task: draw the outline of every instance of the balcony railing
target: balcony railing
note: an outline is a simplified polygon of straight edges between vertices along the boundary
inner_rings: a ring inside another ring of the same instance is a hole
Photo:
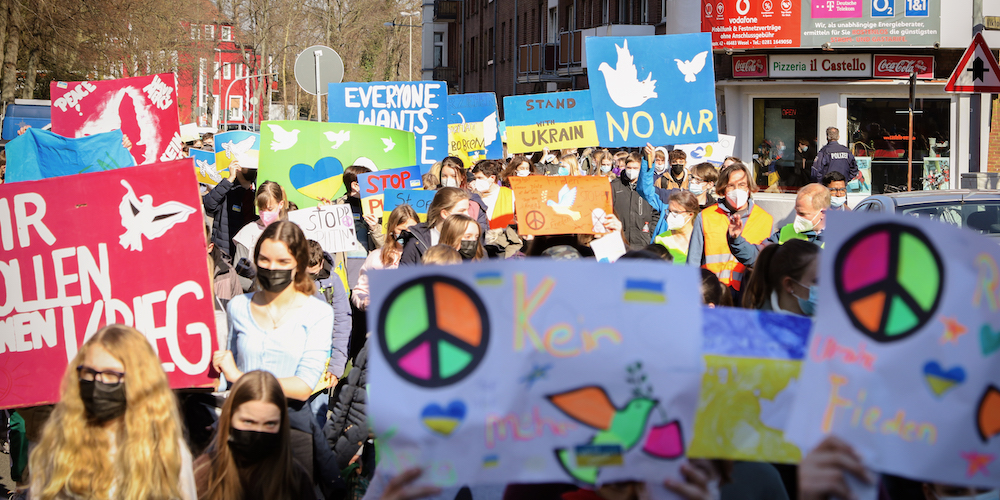
[[[518,51],[518,61],[519,59],[518,71],[519,75],[536,75],[554,73],[557,67],[557,62],[558,44],[542,43],[534,43],[536,44],[520,45]]]
[[[577,31],[564,32],[560,33],[559,54],[559,64],[560,68],[571,66],[577,66],[582,64],[583,54],[583,30],[575,30]]]
[[[433,20],[436,22],[453,22],[458,20],[460,11],[460,2],[456,0],[434,0],[434,15]]]
[[[453,67],[437,67],[433,69],[433,80],[447,82],[449,86],[457,86],[459,79],[458,69]]]

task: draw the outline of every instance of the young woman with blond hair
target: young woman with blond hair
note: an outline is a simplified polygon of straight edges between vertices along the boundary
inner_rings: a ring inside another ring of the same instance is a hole
[[[158,357],[146,337],[133,328],[121,325],[111,325],[100,330],[86,342],[68,366],[62,380],[60,399],[45,427],[39,444],[30,455],[29,466],[31,478],[30,499],[41,500],[111,498],[129,500],[196,500],[191,454],[184,444],[178,406]]]

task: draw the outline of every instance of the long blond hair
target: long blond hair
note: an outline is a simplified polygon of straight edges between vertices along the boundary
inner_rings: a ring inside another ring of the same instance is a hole
[[[30,455],[31,490],[33,498],[47,500],[64,497],[68,494],[85,498],[109,498],[114,487],[114,497],[128,500],[171,499],[181,498],[180,485],[182,429],[175,398],[156,354],[145,336],[133,328],[122,325],[110,325],[100,330],[87,341],[67,367],[62,380],[60,399],[43,431],[39,445]],[[88,421],[80,394],[77,368],[94,345],[99,345],[124,365],[126,374],[124,378],[127,409],[115,428],[114,445],[109,434],[102,425]]]

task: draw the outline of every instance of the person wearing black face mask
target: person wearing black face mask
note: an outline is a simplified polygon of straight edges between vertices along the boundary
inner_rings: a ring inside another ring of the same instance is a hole
[[[480,242],[480,233],[481,229],[475,220],[463,215],[457,214],[445,220],[441,232],[440,244],[446,245],[456,249],[462,257],[463,261],[479,260],[483,258],[485,252]]]
[[[245,225],[256,218],[255,209],[255,184],[257,169],[242,169],[237,162],[233,161],[230,165],[228,178],[224,179],[202,198],[206,214],[213,218],[213,224],[211,240],[221,251],[224,258],[232,265],[236,265],[232,261],[236,251],[236,247],[232,239]]]
[[[279,382],[272,374],[262,371],[252,371],[244,374],[232,388],[222,410],[217,433],[211,445],[194,463],[194,473],[199,498],[217,500],[274,499],[316,499],[315,494],[306,471],[292,456],[290,441],[290,428],[286,402]]]
[[[669,152],[668,157],[669,169],[663,175],[660,180],[662,189],[687,189],[690,181],[686,166],[687,157],[684,151],[675,149]]]

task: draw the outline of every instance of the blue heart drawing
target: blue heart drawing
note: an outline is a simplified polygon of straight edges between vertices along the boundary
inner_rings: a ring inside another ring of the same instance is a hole
[[[343,186],[342,175],[344,171],[342,164],[336,157],[323,157],[312,166],[300,163],[292,166],[289,172],[289,180],[293,187],[302,194],[315,199],[324,198],[333,199]]]
[[[965,370],[958,365],[946,371],[937,361],[930,361],[923,366],[923,373],[928,384],[935,395],[939,397],[959,384],[964,383],[966,376]]]
[[[466,406],[461,400],[454,400],[446,407],[442,407],[436,403],[432,403],[425,406],[421,413],[421,419],[425,426],[433,432],[446,436],[450,435],[464,419],[466,415]]]

